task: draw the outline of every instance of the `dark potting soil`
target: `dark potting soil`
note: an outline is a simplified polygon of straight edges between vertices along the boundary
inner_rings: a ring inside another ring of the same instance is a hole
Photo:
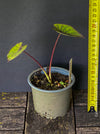
[[[64,75],[59,73],[53,73],[51,74],[52,78],[52,84],[48,83],[46,76],[43,74],[42,75],[40,71],[35,74],[31,76],[31,81],[33,85],[41,89],[50,90],[57,90],[68,86],[69,82],[69,79],[68,75]]]

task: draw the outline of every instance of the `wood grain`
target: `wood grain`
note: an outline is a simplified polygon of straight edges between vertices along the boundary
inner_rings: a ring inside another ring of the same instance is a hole
[[[59,117],[54,120],[47,119],[42,117],[35,112],[34,109],[32,99],[32,94],[29,93],[28,98],[30,99],[28,100],[27,115],[26,121],[25,125],[26,123],[25,127],[26,125],[25,130],[25,134],[33,134],[31,133],[38,134],[75,134],[74,118],[73,112],[73,108],[71,105],[71,108],[69,112],[68,111],[67,115],[61,118],[62,117]]]
[[[87,106],[87,102],[88,98],[87,95],[88,97],[88,90],[73,90],[73,96],[74,102],[74,106]],[[100,90],[98,90],[98,105],[100,105]]]
[[[0,134],[23,134],[23,131],[0,131]]]
[[[100,127],[85,127],[81,128],[77,128],[76,130],[77,134],[100,134]]]
[[[98,114],[98,118],[97,116],[96,118],[94,113],[88,113],[87,111],[87,107],[83,106],[84,107],[75,107],[75,111],[76,121],[76,127],[90,127],[88,126],[93,127],[100,127],[100,111]]]
[[[18,108],[12,109],[2,108],[4,109],[0,109],[0,130],[23,130],[24,128],[24,123],[25,113],[25,109],[23,108]]]
[[[94,113],[88,113],[87,110],[87,99],[88,91],[86,90],[74,90],[73,94],[74,98],[74,102],[75,118],[76,134],[100,134],[100,95],[98,92],[98,110],[99,108],[98,112],[99,110],[98,114],[98,118],[97,116],[96,118]]]
[[[0,93],[0,107],[26,107],[26,103],[27,93],[18,93],[20,92],[16,93],[9,93],[4,92]]]

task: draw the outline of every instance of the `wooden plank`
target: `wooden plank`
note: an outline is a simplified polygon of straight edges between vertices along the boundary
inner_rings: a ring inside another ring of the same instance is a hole
[[[66,133],[71,134],[75,134],[74,118],[73,111],[73,106],[71,106],[71,108],[67,115],[62,118],[61,117],[57,118],[54,120],[44,118],[38,115],[34,110],[32,98],[32,94],[30,92],[28,96],[28,101],[27,114],[25,126],[25,134],[30,134],[34,133],[35,134],[68,134]]]
[[[23,134],[23,131],[0,131],[0,134]]]
[[[94,113],[88,113],[87,110],[87,99],[88,91],[86,90],[74,90],[73,94],[74,98],[74,105],[76,122],[75,121],[76,125],[76,134],[100,134],[100,93],[98,93],[98,106],[99,110],[98,117],[97,116],[96,118]]]
[[[85,127],[81,128],[77,128],[76,131],[77,134],[100,134],[100,127]]]
[[[74,102],[74,106],[86,106],[87,104],[87,100],[88,90],[73,90],[73,96]],[[100,105],[100,90],[98,90],[98,105]]]
[[[26,107],[26,103],[27,93],[18,93],[20,92],[16,93],[9,93],[4,92],[0,93],[0,107]]]
[[[96,118],[94,113],[88,113],[87,111],[87,107],[85,106],[81,106],[83,107],[75,107],[75,113],[76,123],[76,127],[100,127],[100,106],[99,109],[98,118],[97,116]]]
[[[25,108],[16,108],[14,109],[10,108],[12,109],[8,108],[10,109],[4,108],[2,109],[0,109],[0,131],[3,130],[23,130],[24,128],[24,124],[25,112]]]

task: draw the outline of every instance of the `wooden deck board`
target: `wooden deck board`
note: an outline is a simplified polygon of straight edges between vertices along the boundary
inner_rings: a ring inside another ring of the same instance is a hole
[[[87,101],[88,97],[87,99],[88,91],[89,90],[73,90],[74,106],[87,106]],[[100,91],[99,89],[98,96],[98,105],[100,105]]]
[[[23,131],[0,131],[0,134],[23,134]]]
[[[79,127],[100,127],[100,111],[98,114],[98,118],[97,116],[96,118],[94,113],[88,113],[87,111],[87,107],[83,106],[84,107],[75,107],[75,111],[76,121],[76,126]]]
[[[88,127],[83,127],[79,128],[76,128],[77,134],[100,134],[100,127],[90,127],[92,128]]]
[[[27,93],[21,93],[17,92],[19,93],[13,92],[15,93],[9,93],[3,92],[1,93],[0,94],[0,134],[23,134],[24,129],[25,115],[26,104],[27,98]]]
[[[71,106],[71,108],[67,115],[62,118],[58,118],[54,120],[49,120],[45,118],[41,118],[34,110],[33,106],[32,95],[31,93],[4,93],[0,93],[0,134],[42,134],[100,134],[100,92],[98,95],[98,106],[99,108],[98,117],[96,117],[95,118],[94,113],[87,113],[87,90],[74,90],[73,92],[74,104],[74,115],[73,113],[73,106]],[[26,106],[27,106],[27,110],[26,123],[25,120],[25,116]],[[28,94],[28,103],[27,101],[27,94]],[[24,126],[25,128],[25,133],[23,133],[24,131]],[[76,133],[75,132],[75,125],[76,127]],[[75,122],[74,120],[74,116],[75,114]],[[28,105],[26,105],[26,101],[28,104]],[[25,127],[24,125],[25,123]]]
[[[75,117],[76,130],[76,134],[100,134],[100,95],[98,92],[98,107],[99,111],[98,114],[98,118],[97,116],[96,118],[94,113],[88,113],[87,110],[87,90],[77,90],[73,92],[74,99],[74,103]]]
[[[73,108],[71,105],[71,108],[67,115],[62,118],[57,118],[54,120],[50,120],[45,118],[41,118],[41,116],[40,116],[34,111],[32,98],[32,94],[30,92],[28,98],[29,98],[28,102],[27,111],[26,124],[25,122],[26,126],[25,124],[26,127],[25,130],[25,134],[33,134],[31,133],[38,134],[75,134],[74,118],[73,112]]]
[[[16,93],[17,92],[13,93],[9,93],[4,92],[0,93],[0,107],[26,107],[26,103],[27,93],[18,93],[20,92]]]
[[[0,109],[0,130],[23,130],[24,128],[24,120],[25,116],[24,118],[25,114],[25,109],[24,108],[20,108],[12,109],[2,108],[4,109]]]

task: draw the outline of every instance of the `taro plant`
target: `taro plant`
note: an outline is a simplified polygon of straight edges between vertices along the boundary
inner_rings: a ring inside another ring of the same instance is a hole
[[[27,45],[21,45],[24,43],[20,42],[18,43],[13,47],[12,47],[7,55],[7,58],[8,62],[14,59],[18,56],[23,52],[27,55],[38,64],[39,67],[41,68],[45,75],[47,79],[49,84],[53,83],[52,82],[51,69],[53,57],[55,50],[56,46],[61,35],[76,37],[80,37],[83,38],[83,35],[81,34],[71,26],[70,25],[60,24],[54,24],[53,26],[53,30],[54,30],[59,33],[54,45],[51,55],[51,57],[49,67],[49,74],[45,71],[41,64],[32,56],[27,52],[25,50],[27,47]]]

